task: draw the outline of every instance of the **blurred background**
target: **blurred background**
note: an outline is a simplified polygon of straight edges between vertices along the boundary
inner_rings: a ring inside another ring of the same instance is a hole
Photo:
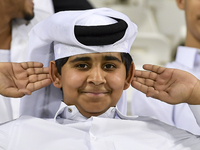
[[[134,42],[131,50],[131,54],[133,58],[135,65],[136,69],[142,69],[142,64],[149,63],[164,66],[166,63],[174,60],[177,46],[185,44],[184,43],[186,31],[185,26],[184,11],[179,10],[176,4],[175,0],[87,0],[96,8],[103,7],[107,7],[121,12],[127,15],[133,22],[137,24],[138,28],[138,34]],[[127,91],[128,96],[128,103],[130,103],[131,96],[134,94],[134,89],[130,87]],[[130,112],[130,105],[128,105],[128,115]]]

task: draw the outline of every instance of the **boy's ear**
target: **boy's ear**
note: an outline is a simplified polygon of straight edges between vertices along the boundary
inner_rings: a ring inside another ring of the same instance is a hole
[[[178,9],[184,10],[185,8],[185,0],[176,0],[177,6],[180,8]]]
[[[132,62],[127,76],[126,79],[124,86],[124,90],[128,89],[134,77],[135,69],[134,63]]]
[[[57,88],[61,88],[62,87],[61,82],[61,76],[58,72],[55,62],[56,61],[51,61],[49,66],[49,70],[50,78],[52,81],[53,85]]]

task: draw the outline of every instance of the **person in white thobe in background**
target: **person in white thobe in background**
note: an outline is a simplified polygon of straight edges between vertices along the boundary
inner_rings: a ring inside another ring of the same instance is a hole
[[[190,109],[189,104],[182,104],[172,105],[149,97],[147,98],[144,94],[139,91],[134,91],[131,100],[131,107],[132,115],[149,116],[156,118],[166,123],[199,135],[200,135],[200,129],[193,114]],[[176,0],[177,5],[180,9],[185,11],[185,15],[187,31],[186,38],[184,46],[179,46],[177,50],[176,57],[175,61],[167,64],[166,67],[171,68],[175,68],[187,71],[191,73],[200,79],[200,54],[199,56],[200,48],[200,29],[199,20],[200,16],[199,12],[200,8],[200,1],[196,0]]]

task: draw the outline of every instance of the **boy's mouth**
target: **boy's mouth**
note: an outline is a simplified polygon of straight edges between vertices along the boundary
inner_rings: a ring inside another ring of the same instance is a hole
[[[80,92],[83,93],[89,96],[93,96],[98,97],[104,96],[110,92],[108,91],[103,90],[99,91],[84,91]]]

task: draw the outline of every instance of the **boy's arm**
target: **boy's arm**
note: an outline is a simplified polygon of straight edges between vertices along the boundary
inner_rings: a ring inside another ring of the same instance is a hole
[[[25,95],[25,94],[30,95],[32,92],[48,85],[52,82],[51,81],[49,77],[49,72],[48,68],[43,68],[43,64],[38,62],[33,62],[15,63],[7,62],[4,62],[0,63],[0,94],[4,96],[11,97],[21,97]]]
[[[148,71],[136,71],[134,79],[132,82],[132,86],[138,90],[144,93],[149,97],[152,97],[168,103],[170,104],[187,103],[192,105],[196,105],[200,104],[200,82],[196,77],[189,73],[181,70],[162,67],[154,65],[151,65],[147,64],[149,65],[144,65],[143,68]]]

